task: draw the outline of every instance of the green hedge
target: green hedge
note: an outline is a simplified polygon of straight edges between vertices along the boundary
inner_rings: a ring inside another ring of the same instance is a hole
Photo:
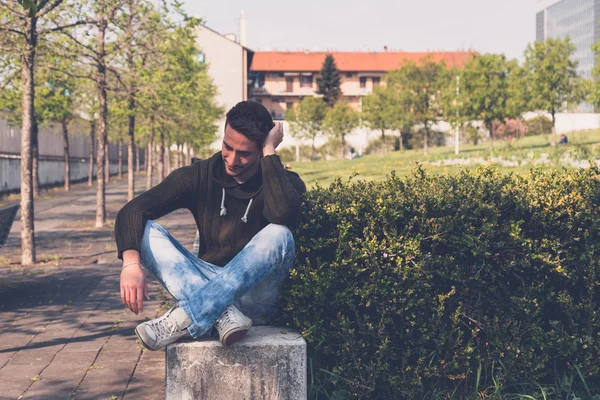
[[[311,398],[403,399],[409,398],[498,398],[513,393],[542,398],[542,391],[564,399],[563,390],[587,396],[600,393],[600,335],[598,269],[600,262],[600,169],[552,172],[532,171],[531,176],[503,175],[491,166],[450,176],[431,176],[418,168],[411,177],[392,177],[383,182],[339,181],[326,188],[317,188],[306,194],[303,213],[295,234],[297,249],[296,267],[282,293],[281,321],[298,328],[309,343],[309,377]]]

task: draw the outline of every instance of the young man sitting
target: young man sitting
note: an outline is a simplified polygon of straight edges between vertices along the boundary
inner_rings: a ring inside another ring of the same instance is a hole
[[[298,175],[285,169],[275,151],[283,138],[282,123],[274,123],[268,111],[260,103],[245,101],[239,103],[227,113],[222,150],[211,157],[174,171],[162,182],[125,205],[116,216],[115,233],[119,256],[123,261],[120,284],[122,302],[136,315],[143,310],[143,298],[149,299],[147,285],[142,267],[154,275],[176,300],[177,304],[161,317],[139,324],[134,332],[149,350],[159,350],[189,333],[194,339],[216,327],[222,344],[227,346],[242,338],[254,323],[265,323],[272,312],[276,301],[280,284],[288,274],[294,260],[294,240],[288,227],[294,223],[301,209],[301,195],[307,189]],[[189,209],[195,220],[200,236],[200,246],[197,254],[191,253],[154,220],[182,208]]]

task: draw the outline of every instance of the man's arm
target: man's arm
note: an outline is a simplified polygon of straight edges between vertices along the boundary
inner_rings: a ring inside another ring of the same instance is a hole
[[[274,127],[269,133],[263,145],[263,158],[261,161],[261,166],[263,177],[263,189],[265,201],[263,213],[266,219],[271,223],[286,225],[290,225],[294,223],[300,212],[301,206],[301,195],[306,189],[304,184],[300,178],[295,174],[289,174],[284,168],[279,158],[276,154],[276,149],[283,139],[283,126],[281,122],[276,122]]]
[[[196,166],[190,166],[175,171],[154,188],[147,191],[124,206],[118,213],[115,225],[115,234],[118,250],[118,255],[123,261],[123,267],[120,278],[120,293],[122,301],[130,310],[136,314],[143,311],[143,298],[149,300],[147,285],[140,261],[140,246],[147,220],[159,218],[177,209],[184,208],[191,208],[196,200],[197,181]]]
[[[197,164],[176,170],[155,187],[145,192],[128,203],[118,212],[115,224],[115,235],[118,251],[118,257],[122,259],[123,251],[131,249],[139,251],[145,227],[146,221],[157,219],[178,209],[185,208],[192,209],[196,200],[196,192],[198,183]]]

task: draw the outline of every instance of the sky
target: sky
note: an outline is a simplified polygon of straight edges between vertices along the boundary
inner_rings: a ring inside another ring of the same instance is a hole
[[[389,50],[406,51],[442,51],[473,50],[482,53],[504,53],[507,57],[521,59],[527,44],[535,41],[535,0],[529,0],[313,0],[291,1],[256,0],[252,1],[232,0],[184,0],[184,8],[192,15],[203,18],[207,26],[220,33],[234,33],[239,36],[239,22],[241,11],[245,11],[247,22],[247,38],[249,48],[256,51],[276,50],[347,51],[382,51],[385,45]]]

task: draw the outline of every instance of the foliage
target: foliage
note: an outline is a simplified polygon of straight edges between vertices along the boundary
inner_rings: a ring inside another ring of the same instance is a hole
[[[410,113],[403,111],[397,91],[385,86],[374,87],[373,93],[363,98],[361,118],[363,123],[371,129],[381,132],[381,138],[380,142],[385,142],[385,130],[399,130],[405,125],[410,124]],[[381,155],[384,156],[386,151],[386,146],[379,146],[381,150]]]
[[[522,118],[515,119],[508,119],[503,123],[496,121],[494,125],[494,130],[496,137],[501,138],[507,140],[511,140],[524,137],[526,135],[528,128]]]
[[[552,132],[552,121],[544,115],[540,115],[524,122],[528,129],[526,135],[535,135],[548,134]]]
[[[313,157],[316,155],[315,140],[321,131],[323,121],[327,112],[327,105],[321,98],[313,97],[305,97],[292,108],[286,111],[285,119],[289,122],[290,129],[293,137],[302,140],[310,140],[312,145]]]
[[[337,68],[333,55],[328,54],[325,59],[319,76],[318,76],[316,81],[318,88],[317,93],[323,95],[323,100],[332,108],[340,98],[342,94],[341,89],[341,81],[340,72]]]
[[[383,182],[336,182],[327,188],[318,187],[306,194],[295,236],[297,246],[296,265],[283,292],[281,320],[297,327],[308,342],[313,383],[310,391],[356,399],[465,398],[496,398],[516,392],[538,398],[553,393],[558,398],[590,397],[600,393],[600,331],[598,275],[600,270],[600,170],[596,168],[556,172],[533,171],[529,177],[501,174],[491,166],[450,176],[432,176],[419,169],[403,179],[393,175]]]
[[[413,61],[406,62],[399,69],[388,73],[386,81],[391,90],[396,92],[402,109],[409,111],[411,123],[423,126],[423,142],[424,154],[427,156],[429,136],[433,124],[441,120],[444,115],[444,90],[448,90],[450,77],[449,72],[444,62],[437,63],[426,57],[417,64]]]
[[[471,120],[481,120],[488,131],[493,141],[495,134],[493,130],[495,121],[502,122],[511,115],[507,104],[510,97],[509,88],[509,82],[511,71],[515,66],[515,62],[509,62],[503,54],[488,54],[480,55],[476,54],[466,65],[462,73],[460,100],[463,104],[463,113]]]
[[[337,102],[333,108],[329,109],[323,121],[323,130],[330,138],[339,138],[341,141],[341,158],[344,158],[345,152],[345,136],[353,131],[359,124],[359,114],[350,107],[346,102]]]
[[[547,111],[552,117],[553,128],[555,124],[555,114],[566,109],[567,104],[577,104],[585,99],[582,88],[584,80],[577,76],[577,61],[571,60],[575,52],[575,46],[568,37],[563,39],[547,38],[545,42],[538,41],[528,45],[525,51],[525,61],[524,65],[529,75],[528,80],[530,84],[532,96],[529,109]]]

